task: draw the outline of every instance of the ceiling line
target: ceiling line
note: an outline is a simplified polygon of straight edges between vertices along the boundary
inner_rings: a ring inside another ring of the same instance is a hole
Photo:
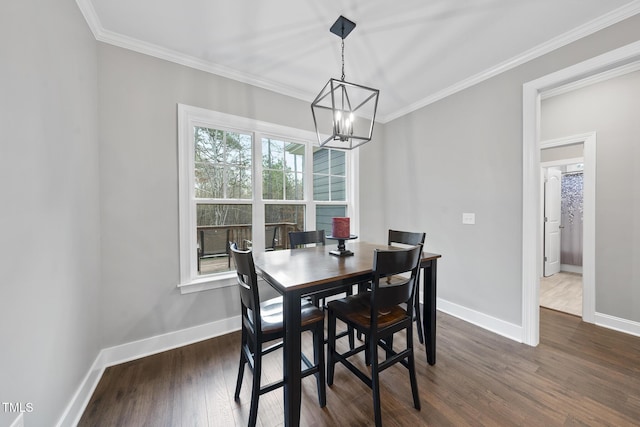
[[[460,81],[390,114],[379,116],[377,122],[384,124],[473,86],[561,47],[585,37],[640,13],[640,0],[634,1],[616,9],[533,48],[468,78]],[[248,84],[305,101],[310,101],[315,97],[314,93],[296,89],[264,79],[249,73],[245,73],[191,56],[106,30],[102,25],[98,16],[90,0],[75,0],[96,40],[178,64]]]

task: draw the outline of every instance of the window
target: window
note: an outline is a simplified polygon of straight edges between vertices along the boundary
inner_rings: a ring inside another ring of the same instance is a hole
[[[331,218],[335,216],[351,216],[354,230],[357,226],[357,214],[350,200],[354,199],[355,187],[352,176],[357,154],[318,147],[314,133],[183,105],[178,106],[179,137],[180,280],[179,288],[185,293],[235,284],[234,268],[228,249],[228,242],[233,241],[241,247],[258,251],[288,249],[288,231],[319,229],[331,230]]]

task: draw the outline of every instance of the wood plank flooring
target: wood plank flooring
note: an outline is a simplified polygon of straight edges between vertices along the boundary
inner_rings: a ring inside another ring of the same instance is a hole
[[[583,297],[582,276],[581,274],[566,272],[560,272],[548,277],[541,278],[540,283],[540,306],[560,311],[582,317],[582,301]]]
[[[416,344],[419,387],[422,408],[420,412],[413,408],[407,371],[398,364],[380,374],[383,424],[389,426],[640,426],[640,338],[584,323],[577,317],[541,308],[541,344],[536,348],[517,343],[442,313],[438,313],[437,365],[427,365],[422,345]],[[85,426],[245,426],[248,420],[251,373],[246,371],[240,401],[233,399],[239,352],[239,332],[216,338],[108,368],[99,383],[79,424]],[[302,426],[369,426],[373,424],[371,391],[343,366],[337,365],[334,386],[327,389],[327,406],[319,409],[313,376],[303,380],[301,422]],[[261,396],[258,417],[258,426],[279,426],[283,424],[282,389]],[[281,373],[281,352],[266,357],[264,383],[276,379]],[[303,343],[306,350],[311,351],[311,335],[304,334]]]

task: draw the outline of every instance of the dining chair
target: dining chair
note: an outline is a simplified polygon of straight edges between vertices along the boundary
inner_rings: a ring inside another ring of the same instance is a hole
[[[426,237],[426,233],[401,231],[389,229],[388,232],[388,239],[387,244],[390,246],[397,244],[408,246],[423,245]],[[414,305],[414,319],[416,323],[418,334],[418,339],[421,344],[424,344],[424,336],[421,315],[419,295],[420,274],[420,270],[418,270],[418,274],[416,280],[416,289]],[[359,286],[359,291],[363,291],[365,287],[362,283]],[[361,339],[360,334],[358,334],[358,338]],[[391,277],[386,280],[391,280]]]
[[[388,234],[388,245],[398,244],[414,246],[417,245],[424,245],[426,234],[418,232],[412,232],[393,230],[389,229]],[[419,294],[420,270],[418,270],[418,274],[416,280],[416,288],[414,306],[414,319],[416,323],[418,334],[419,343],[424,344],[424,337],[421,316]]]
[[[328,303],[328,323],[327,382],[330,387],[333,383],[336,362],[341,363],[372,389],[375,424],[378,427],[382,425],[379,376],[382,371],[397,363],[401,363],[409,372],[409,376],[415,409],[420,410],[420,406],[415,367],[413,343],[413,315],[417,278],[422,250],[422,244],[413,247],[375,251],[373,259],[373,278],[370,290]],[[336,348],[336,318],[350,325],[365,336],[364,344],[340,354]],[[388,338],[403,330],[406,331],[406,348],[397,352],[387,344]],[[370,372],[361,370],[348,359],[364,351],[365,362],[371,366]],[[379,362],[378,346],[383,349],[385,358]],[[392,283],[387,283],[386,277],[394,277]],[[401,273],[409,273],[408,278]]]
[[[288,232],[289,238],[290,249],[296,249],[306,247],[313,244],[320,245],[324,246],[326,242],[325,237],[325,230],[315,230],[313,231],[292,231]]]
[[[241,302],[241,317],[242,321],[240,361],[234,398],[239,399],[246,362],[253,373],[253,379],[249,419],[248,425],[252,427],[256,425],[259,396],[283,386],[284,379],[261,387],[262,356],[283,347],[284,332],[283,319],[283,297],[274,298],[260,303],[257,278],[252,252],[238,249],[236,243],[231,243],[230,247],[237,271],[237,281]],[[312,375],[316,377],[318,396],[320,407],[326,406],[325,358],[324,353],[324,312],[309,302],[302,301],[301,312],[301,330],[313,332],[314,363],[310,362],[306,356],[302,354],[302,362],[305,366],[301,377]],[[267,347],[262,346],[267,343],[278,340]]]
[[[311,245],[320,245],[324,246],[326,243],[325,234],[325,230],[314,230],[312,231],[293,231],[289,232],[289,238],[290,248],[293,250],[308,247]],[[326,297],[335,295],[335,292],[330,291],[325,293],[319,293],[313,294],[309,297],[314,305],[318,307],[324,307],[324,302]],[[349,336],[350,348],[355,348],[354,331],[349,327],[345,332],[341,333],[339,337],[347,335]],[[347,295],[352,295],[352,289],[348,289],[345,291]]]

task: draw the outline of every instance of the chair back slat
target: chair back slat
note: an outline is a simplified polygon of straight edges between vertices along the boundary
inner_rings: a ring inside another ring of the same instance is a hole
[[[414,305],[410,303],[413,299],[416,286],[415,286],[422,250],[421,244],[409,248],[396,250],[376,250],[374,254],[374,265],[373,263],[374,275],[372,285],[371,306],[374,311],[403,303],[407,303],[408,312],[412,312],[410,306]],[[394,280],[389,283],[384,279],[392,276]],[[400,276],[403,273],[409,273],[408,277]]]
[[[388,245],[392,245],[393,243],[397,243],[414,246],[417,245],[424,245],[425,239],[425,233],[414,232],[410,232],[394,230],[390,229],[388,233]]]
[[[314,231],[309,231],[289,232],[289,240],[291,249],[295,249],[303,247],[310,244],[325,245],[325,230],[316,230]]]
[[[231,242],[229,246],[236,266],[237,276],[237,282],[241,299],[243,317],[245,317],[254,325],[260,325],[260,302],[259,297],[257,276],[251,250],[238,250],[236,242]],[[248,319],[250,315],[251,319]]]

